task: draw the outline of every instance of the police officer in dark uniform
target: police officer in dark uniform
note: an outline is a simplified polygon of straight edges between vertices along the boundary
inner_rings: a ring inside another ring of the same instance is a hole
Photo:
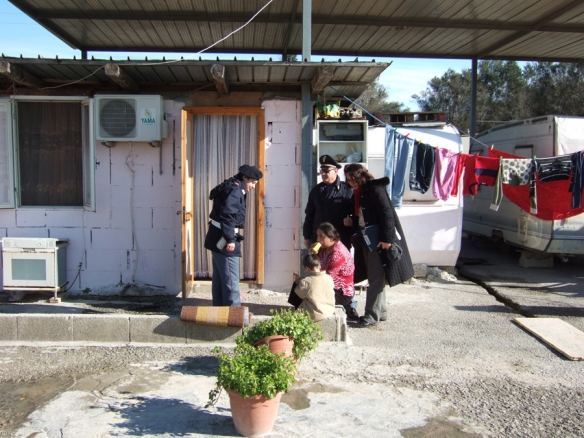
[[[243,228],[245,220],[246,202],[247,193],[254,189],[259,180],[263,177],[263,173],[254,166],[244,164],[239,169],[239,173],[212,189],[209,199],[213,201],[213,205],[210,215],[209,227],[204,246],[212,252],[213,272],[212,285],[213,306],[240,306],[239,277],[240,273],[241,243],[243,239]]]
[[[319,157],[320,171],[322,182],[318,184],[310,191],[308,202],[305,209],[305,220],[303,226],[304,245],[308,249],[316,240],[316,230],[321,223],[328,222],[332,224],[340,234],[341,241],[350,251],[351,245],[351,237],[354,231],[352,227],[346,227],[342,220],[349,216],[353,217],[354,213],[353,189],[341,181],[338,172],[342,166],[329,155],[323,155]],[[347,311],[347,319],[352,320],[358,320],[359,316],[357,312],[357,302],[354,297]]]
[[[320,172],[323,181],[318,184],[310,191],[308,201],[305,210],[305,220],[303,226],[303,231],[304,241],[306,248],[316,241],[316,231],[319,225],[324,222],[329,222],[336,228],[340,235],[342,243],[350,250],[351,245],[350,240],[354,229],[344,226],[343,219],[349,215],[354,215],[354,207],[351,198],[354,190],[342,182],[338,174],[339,170],[342,166],[329,155],[323,155],[319,158]]]

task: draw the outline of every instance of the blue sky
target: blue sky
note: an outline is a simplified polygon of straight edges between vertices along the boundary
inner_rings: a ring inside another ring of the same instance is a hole
[[[72,49],[66,44],[39,25],[6,0],[0,0],[0,52],[8,56],[36,57],[40,55],[46,58],[58,56],[62,58],[81,57],[80,51]],[[460,71],[471,66],[471,60],[425,59],[401,58],[383,58],[375,57],[376,61],[386,62],[393,61],[392,65],[380,76],[380,82],[389,90],[389,100],[402,102],[412,110],[418,110],[417,106],[411,98],[412,94],[418,94],[427,87],[427,82],[435,76],[441,76],[449,68]],[[142,59],[147,55],[149,59],[161,59],[163,55],[170,59],[175,59],[181,56],[188,57],[189,53],[181,54],[152,54],[125,52],[124,53],[90,52],[89,55],[101,59],[107,59],[111,56],[115,59],[126,59],[128,55],[133,59]],[[203,59],[208,58],[216,59],[216,53],[202,54]],[[255,59],[268,59],[268,56],[255,56]],[[370,61],[372,58],[359,58],[360,61]],[[229,55],[219,54],[219,58],[227,58]],[[320,61],[322,56],[314,57],[314,61]],[[246,59],[246,56],[238,55],[238,59]],[[340,57],[331,57],[330,60],[336,60]],[[345,60],[353,60],[352,57]]]

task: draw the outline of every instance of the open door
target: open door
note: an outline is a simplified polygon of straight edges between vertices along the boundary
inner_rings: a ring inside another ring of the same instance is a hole
[[[183,111],[181,125],[181,152],[182,210],[182,257],[181,261],[182,267],[182,298],[186,299],[190,294],[194,285],[194,231],[193,208],[194,199],[193,194],[194,183],[193,172],[193,150],[192,135],[193,115]]]
[[[212,204],[208,199],[210,190],[225,179],[234,175],[241,164],[255,164],[265,173],[264,157],[265,141],[264,112],[262,108],[228,108],[188,107],[183,109],[182,167],[183,181],[182,193],[183,219],[182,234],[183,296],[188,296],[195,281],[209,281],[212,276],[211,254],[203,247],[208,225],[208,217]],[[245,228],[245,239],[242,245],[243,257],[240,267],[240,282],[264,283],[264,177],[248,198]]]

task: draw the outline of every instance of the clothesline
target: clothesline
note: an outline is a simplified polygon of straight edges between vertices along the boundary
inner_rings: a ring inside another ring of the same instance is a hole
[[[451,196],[457,196],[461,178],[463,195],[477,196],[480,185],[495,187],[490,209],[498,211],[503,195],[524,210],[541,219],[548,220],[564,219],[584,212],[582,205],[582,196],[584,189],[584,151],[560,156],[541,158],[524,158],[490,148],[487,156],[458,153],[407,139],[389,130],[386,139],[386,176],[390,178],[389,194],[396,208],[401,207],[405,184],[409,185],[410,190],[425,193],[431,189],[434,198],[446,200]],[[408,170],[408,156],[412,157]]]
[[[548,220],[566,218],[584,212],[582,205],[582,195],[584,188],[584,150],[567,156],[538,159],[535,155],[531,158],[516,157],[494,149],[493,145],[488,145],[469,135],[470,139],[488,148],[488,157],[453,152],[426,144],[420,140],[410,139],[408,134],[404,135],[398,132],[397,128],[383,121],[330,85],[329,87],[376,120],[388,128],[386,136],[385,164],[386,176],[391,177],[388,192],[396,208],[400,209],[408,173],[406,167],[410,151],[412,156],[409,172],[409,189],[424,193],[432,187],[434,197],[445,200],[450,196],[457,196],[460,177],[464,175],[463,195],[477,195],[479,185],[496,186],[491,209],[498,210],[503,195],[532,215]],[[545,199],[544,207],[554,206],[551,210],[547,207],[543,213],[538,208],[538,191],[551,194],[539,197]],[[523,195],[521,199],[515,195],[524,187],[528,189],[528,196]],[[565,201],[568,191],[572,202]],[[543,181],[545,175],[547,170],[549,182]],[[562,175],[549,177],[555,171]],[[569,187],[564,184],[569,180]],[[528,199],[527,207],[524,203]],[[560,163],[558,172],[558,159]]]

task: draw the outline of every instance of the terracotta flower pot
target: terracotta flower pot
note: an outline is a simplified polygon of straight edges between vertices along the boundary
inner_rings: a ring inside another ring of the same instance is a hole
[[[277,354],[283,352],[286,357],[292,357],[293,354],[292,351],[294,344],[293,338],[288,336],[278,335],[273,336],[269,336],[265,338],[259,340],[254,343],[254,347],[268,343],[269,349],[273,354]]]
[[[239,393],[229,390],[230,403],[233,421],[236,429],[238,433],[246,437],[260,437],[270,433],[272,429],[276,419],[282,393],[278,393],[274,398],[268,399],[263,395],[256,396],[247,398],[243,398]]]

